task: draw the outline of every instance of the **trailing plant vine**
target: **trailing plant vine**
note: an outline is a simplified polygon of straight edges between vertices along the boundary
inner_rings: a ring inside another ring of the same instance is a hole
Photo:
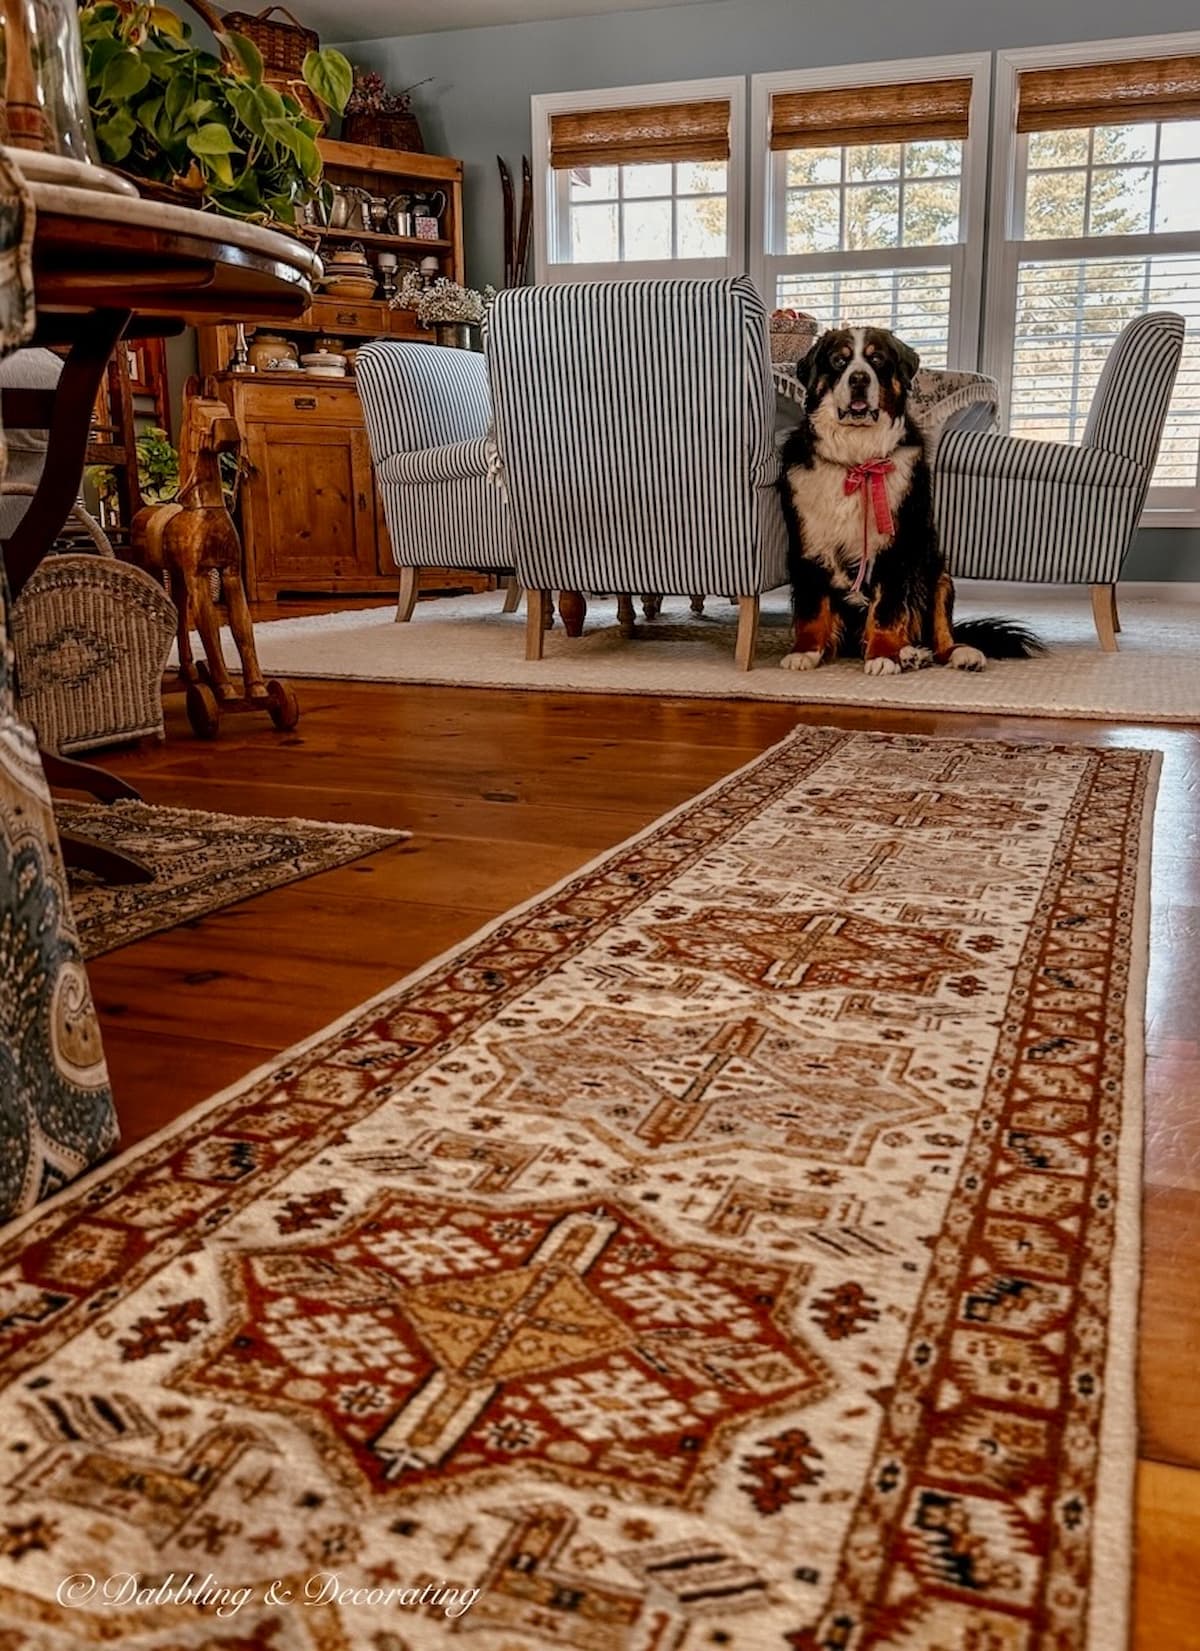
[[[265,83],[262,57],[249,38],[229,30],[215,34],[224,60],[193,45],[189,26],[163,5],[100,0],[81,9],[80,20],[90,102],[102,159],[137,176],[177,190],[196,204],[239,218],[295,224],[297,208],[321,191],[322,163],[316,140],[321,128],[291,95]],[[348,59],[331,47],[307,53],[302,70],[304,83],[331,111],[342,112],[354,81]]]

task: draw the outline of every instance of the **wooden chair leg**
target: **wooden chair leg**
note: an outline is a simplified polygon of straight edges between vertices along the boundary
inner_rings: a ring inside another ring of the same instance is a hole
[[[586,617],[587,607],[586,597],[580,591],[560,590],[558,597],[558,610],[568,637],[575,638],[582,636]]]
[[[636,626],[636,618],[632,594],[622,593],[617,596],[617,616],[618,624],[624,635],[629,636],[633,634]]]
[[[753,667],[759,619],[760,599],[758,595],[743,596],[738,599],[739,611],[735,655],[737,670],[749,672]]]
[[[1117,601],[1116,585],[1111,586],[1111,597],[1113,628],[1115,633],[1120,633],[1121,627]]]
[[[524,591],[515,576],[509,576],[505,581],[505,597],[502,612],[506,614],[514,612],[518,609]]]
[[[541,589],[529,588],[526,593],[526,643],[525,656],[527,661],[537,661],[543,658],[546,610],[549,605],[549,594]]]
[[[690,596],[690,607],[693,614],[703,614],[705,605],[705,596],[699,593],[695,593]]]
[[[1115,631],[1115,586],[1107,584],[1097,584],[1090,587],[1092,611],[1095,626],[1101,649],[1106,652],[1116,652],[1118,648]]]
[[[404,623],[410,620],[417,600],[419,581],[419,570],[413,567],[400,568],[400,575],[397,608],[395,618],[397,623]]]

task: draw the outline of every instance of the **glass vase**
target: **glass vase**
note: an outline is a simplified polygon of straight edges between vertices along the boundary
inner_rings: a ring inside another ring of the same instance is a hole
[[[101,164],[91,120],[75,0],[0,0],[0,16],[3,26],[4,91],[7,125],[6,141],[14,147],[62,156],[88,165]]]

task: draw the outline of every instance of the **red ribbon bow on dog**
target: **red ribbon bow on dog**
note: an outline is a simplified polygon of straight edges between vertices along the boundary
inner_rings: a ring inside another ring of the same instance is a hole
[[[863,551],[853,588],[854,593],[860,590],[874,558],[868,555],[870,520],[873,511],[876,531],[889,538],[895,533],[895,526],[887,494],[886,476],[896,468],[890,460],[878,459],[856,465],[848,469],[844,481],[844,492],[848,497],[861,490],[863,494]]]

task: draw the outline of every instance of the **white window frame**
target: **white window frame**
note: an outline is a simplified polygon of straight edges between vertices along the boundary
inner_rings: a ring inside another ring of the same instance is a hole
[[[983,347],[983,369],[1000,382],[1002,419],[1007,423],[1010,410],[1018,267],[1022,259],[1077,256],[1082,245],[1097,257],[1197,252],[1197,233],[1158,233],[1023,241],[1015,238],[1018,223],[1023,219],[1027,136],[1016,132],[1019,75],[1030,70],[1200,53],[1200,31],[999,51],[996,62],[992,156],[992,215],[987,276],[987,300]],[[1200,527],[1200,485],[1189,504],[1161,499],[1165,489],[1156,489],[1141,518],[1142,527]],[[1122,124],[1116,111],[1111,125]]]
[[[534,200],[542,205],[534,214],[534,265],[536,283],[621,279],[625,280],[738,275],[745,271],[745,78],[740,76],[562,93],[536,94],[531,99]],[[613,108],[682,103],[725,99],[730,105],[730,156],[727,167],[726,213],[728,250],[725,257],[702,259],[674,259],[576,264],[556,256],[564,240],[569,173],[556,174],[549,165],[552,115]]]
[[[953,276],[947,357],[950,368],[973,370],[977,364],[981,319],[987,189],[988,136],[991,92],[991,54],[985,52],[775,72],[752,76],[750,142],[755,161],[751,183],[750,232],[750,273],[769,307],[774,305],[777,276],[809,269],[820,274],[832,270],[920,267],[949,262]],[[798,255],[771,252],[780,204],[772,185],[775,169],[769,144],[772,97],[779,93],[971,77],[970,134],[964,145],[960,206],[962,240],[954,247],[896,248],[867,252],[822,252]]]

